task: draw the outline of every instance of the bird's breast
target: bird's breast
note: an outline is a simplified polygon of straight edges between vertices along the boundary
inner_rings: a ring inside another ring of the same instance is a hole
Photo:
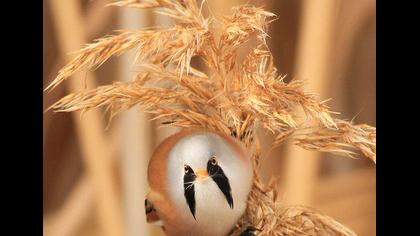
[[[224,195],[215,182],[210,178],[195,184],[196,188],[195,194],[196,200],[196,220],[195,224],[200,231],[196,235],[227,235],[233,226],[241,216],[245,210],[246,207],[244,199],[238,199],[233,191],[232,193],[234,204],[233,210],[230,206]]]

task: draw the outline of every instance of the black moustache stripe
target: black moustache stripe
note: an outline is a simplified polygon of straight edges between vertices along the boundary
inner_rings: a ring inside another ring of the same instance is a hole
[[[207,166],[207,169],[214,182],[216,183],[224,195],[231,209],[233,209],[234,205],[232,196],[231,192],[231,188],[229,182],[229,180],[224,173],[221,167],[217,165],[213,165],[209,162]]]
[[[217,165],[213,165],[209,162],[207,165],[207,170],[209,174],[224,195],[231,209],[233,209],[234,205],[229,180],[224,173],[221,167]],[[194,183],[196,176],[192,169],[186,165],[187,171],[184,175],[184,194],[186,201],[193,216],[195,220],[195,215],[196,204],[195,197],[195,188]]]
[[[184,195],[185,197],[190,210],[195,220],[195,209],[196,205],[195,198],[195,190],[193,182],[193,180],[194,182],[196,177],[193,171],[189,166],[189,170],[184,176]]]

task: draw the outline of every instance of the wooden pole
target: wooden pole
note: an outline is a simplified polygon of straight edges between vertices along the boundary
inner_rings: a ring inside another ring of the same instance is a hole
[[[153,145],[151,124],[149,115],[139,111],[136,107],[121,114],[121,118],[120,122],[121,126],[121,166],[123,199],[124,207],[125,231],[127,236],[150,235],[149,226],[146,222],[145,214],[144,201],[148,189],[147,178],[147,169],[148,161],[152,152]],[[126,29],[138,29],[146,27],[152,23],[150,11],[128,8],[118,8],[119,18],[119,28]],[[124,81],[129,81],[133,79],[135,75],[133,72],[133,63],[135,56],[134,50],[121,56],[120,67],[120,78]]]
[[[161,143],[164,139],[175,133],[180,131],[181,129],[180,127],[172,126],[160,127],[160,122],[162,122],[162,120],[155,120],[153,121],[154,129],[154,147],[155,147]],[[163,27],[172,27],[170,26],[174,24],[174,21],[169,17],[163,16],[159,14],[154,14],[154,21],[156,26]]]
[[[76,185],[70,194],[66,199],[65,203],[62,205],[58,211],[48,216],[44,217],[43,228],[43,235],[48,236],[71,236],[75,235],[82,226],[84,222],[86,222],[89,217],[91,212],[92,202],[92,186],[89,182],[89,179],[85,176],[81,176]]]
[[[105,28],[110,25],[113,19],[112,15],[113,16],[116,11],[116,7],[105,7],[108,2],[110,1],[106,0],[97,0],[93,1],[89,1],[88,6],[86,11],[85,24],[85,29],[86,35],[88,35],[87,39],[90,40],[94,37],[100,37],[99,33]]]
[[[327,72],[328,66],[328,59],[331,36],[332,23],[334,18],[336,0],[331,0],[317,1],[307,0],[302,2],[302,15],[297,52],[296,71],[296,75],[298,79],[303,79],[308,81],[308,89],[319,94],[321,98],[325,99],[323,96],[328,88],[328,76]],[[320,161],[320,153],[307,151],[295,146],[290,146],[287,151],[286,157],[285,180],[283,189],[285,196],[284,200],[286,204],[301,204],[310,205],[312,201],[314,188],[318,176]]]
[[[72,113],[76,126],[83,160],[87,171],[87,175],[91,180],[92,185],[94,188],[94,195],[96,210],[96,214],[102,231],[102,235],[116,236],[123,235],[123,231],[121,217],[121,211],[116,189],[115,180],[112,176],[111,154],[109,150],[103,133],[104,127],[100,114],[96,111],[91,111],[84,114],[82,119],[80,112],[76,112]],[[77,0],[51,0],[51,9],[60,50],[64,54],[78,50],[86,43],[83,18],[81,12],[80,2]],[[66,84],[69,88],[70,92],[77,92],[87,87],[94,87],[94,79],[92,73],[87,73],[86,84],[84,75],[77,74],[70,78]]]

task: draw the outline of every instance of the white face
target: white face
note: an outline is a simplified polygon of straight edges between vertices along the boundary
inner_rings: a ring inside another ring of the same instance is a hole
[[[169,155],[168,172],[169,174],[168,187],[172,200],[178,207],[183,217],[192,225],[199,230],[200,235],[220,235],[227,234],[228,232],[245,211],[247,198],[251,188],[252,178],[252,168],[250,160],[244,161],[230,144],[223,138],[216,134],[208,132],[198,132],[180,139],[174,146]],[[193,181],[187,181],[190,196],[194,194],[194,201],[187,200],[184,184],[186,180],[186,174],[191,177]],[[195,211],[191,209],[192,201],[195,207]],[[205,232],[210,228],[212,232]],[[191,187],[195,188],[191,193]]]

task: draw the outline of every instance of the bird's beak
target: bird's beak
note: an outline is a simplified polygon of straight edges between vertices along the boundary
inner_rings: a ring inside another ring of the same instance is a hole
[[[204,169],[198,168],[195,172],[196,176],[198,180],[203,180],[207,178],[208,177],[208,173],[206,169]]]

